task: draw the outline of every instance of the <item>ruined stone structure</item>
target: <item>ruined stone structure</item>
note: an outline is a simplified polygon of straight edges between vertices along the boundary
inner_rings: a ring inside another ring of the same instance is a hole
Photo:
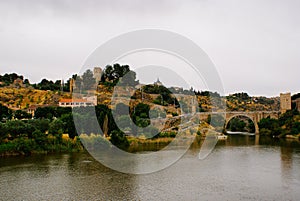
[[[280,109],[281,113],[285,113],[287,110],[291,110],[291,93],[280,93]]]
[[[14,87],[19,88],[24,87],[23,80],[19,78],[15,79],[12,85]]]
[[[93,73],[96,83],[98,84],[101,79],[102,71],[103,70],[99,67],[94,67]]]
[[[296,105],[296,109],[300,112],[300,98],[297,99],[293,101]]]
[[[75,82],[73,78],[70,78],[70,87],[69,85],[70,89],[69,87],[70,93],[73,93],[73,90],[75,86]]]

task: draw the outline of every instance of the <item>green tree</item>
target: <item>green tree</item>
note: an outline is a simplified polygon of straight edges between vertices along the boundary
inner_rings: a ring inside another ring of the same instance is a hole
[[[46,119],[31,119],[33,120],[29,120],[28,123],[29,124],[33,126],[36,130],[39,130],[44,133],[48,130],[49,130],[49,126],[50,120]]]
[[[89,90],[93,89],[94,86],[95,88],[96,81],[93,75],[93,72],[89,69],[88,69],[83,73],[82,78],[83,86],[84,90]]]
[[[9,86],[7,85],[12,84],[14,81],[15,80],[18,78],[21,78],[19,79],[23,80],[23,76],[19,75],[18,75],[15,73],[8,74],[6,73],[7,74],[2,75],[4,76],[0,75],[0,81],[5,83],[4,84],[5,86]]]
[[[135,81],[136,74],[132,71],[130,72],[130,69],[128,65],[121,65],[117,63],[115,64],[112,65],[114,66],[108,65],[106,66],[103,72],[103,74],[101,80],[102,83],[106,83],[108,82],[112,83],[112,86],[116,85],[118,83],[120,78],[125,77],[123,81],[123,84],[127,86],[134,86],[139,82]],[[128,73],[129,73],[126,77],[125,75]]]
[[[293,122],[291,130],[291,134],[300,134],[300,122]]]
[[[247,126],[246,127],[248,132],[253,133],[255,132],[255,126],[252,120],[250,119],[248,119]]]
[[[280,126],[279,120],[268,117],[269,118],[265,118],[261,119],[259,123],[258,122],[259,129],[261,134],[268,133],[266,134],[271,134],[276,136],[282,133],[282,130]]]
[[[9,120],[7,119],[11,119],[12,115],[12,111],[7,107],[2,105],[1,103],[0,105],[0,121],[2,121],[4,119]]]
[[[80,90],[82,90],[83,81],[81,77],[76,74],[71,77],[73,78],[75,82],[75,86],[76,92],[79,92],[80,94]]]
[[[49,125],[49,133],[53,135],[53,136],[60,137],[59,135],[63,133],[65,125],[65,123],[60,119],[56,119],[52,121]]]
[[[125,76],[124,74],[122,78],[119,79],[121,79],[121,83],[119,83],[123,86],[136,86],[139,82],[140,81],[136,81],[136,74],[135,72],[130,70],[130,71],[125,74]]]
[[[123,150],[127,150],[128,146],[129,148],[129,143],[126,137],[125,137],[123,132],[119,130],[114,130],[113,132],[112,130],[110,137],[111,137],[110,139],[111,143],[118,147],[119,148]]]
[[[36,109],[35,114],[35,118],[43,118],[51,120],[53,119],[54,115],[55,108],[53,107],[40,107]]]
[[[61,119],[63,123],[64,121],[65,128],[64,132],[68,133],[70,138],[72,138],[73,139],[76,135],[77,137],[77,132],[75,126],[73,116],[72,114],[68,113],[69,114],[65,114],[61,116]]]
[[[232,131],[239,131],[243,132],[247,130],[245,130],[246,124],[244,121],[237,118],[232,118],[234,119],[230,120],[229,125],[229,129]]]
[[[103,126],[104,126],[105,118],[109,119],[107,121],[108,129],[108,133],[110,133],[115,130],[118,130],[118,126],[116,124],[112,115],[111,109],[109,109],[107,105],[101,105],[103,104],[99,105],[98,105],[95,107],[97,119],[102,131],[105,130]]]
[[[150,119],[149,114],[150,106],[148,104],[140,103],[136,105],[132,114],[131,114],[133,121],[137,126],[142,127],[147,127],[150,123]]]
[[[47,137],[46,137],[45,133],[44,133],[39,130],[35,130],[32,134],[33,138],[35,141],[38,148],[45,150],[46,148],[47,141]]]
[[[8,129],[5,123],[0,123],[0,143],[1,145],[1,141],[7,138],[8,136]]]
[[[15,118],[20,119],[28,119],[32,118],[32,115],[26,112],[21,110],[17,110],[16,112],[15,110],[14,116]]]
[[[26,155],[30,155],[32,150],[33,150],[34,146],[34,141],[30,139],[27,139],[22,137],[20,138],[19,138],[15,140],[16,144],[16,151],[20,152],[22,154]]]
[[[6,123],[7,129],[8,127],[8,132],[11,136],[13,138],[18,138],[20,135],[25,133],[26,132],[25,128],[25,123],[23,121],[17,120],[13,120],[15,121],[9,121]]]

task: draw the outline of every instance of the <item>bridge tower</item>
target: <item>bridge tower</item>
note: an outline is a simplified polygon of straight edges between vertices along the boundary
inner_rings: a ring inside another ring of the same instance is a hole
[[[285,113],[287,110],[291,110],[291,94],[290,92],[288,93],[280,93],[280,109],[281,113]]]

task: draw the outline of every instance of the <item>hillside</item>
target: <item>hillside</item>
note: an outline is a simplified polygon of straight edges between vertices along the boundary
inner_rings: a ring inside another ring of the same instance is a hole
[[[32,105],[57,105],[60,98],[71,98],[71,94],[67,92],[63,93],[59,91],[41,90],[35,89],[28,87],[17,88],[15,87],[0,87],[0,104],[8,107],[12,109],[25,109]],[[229,111],[270,111],[279,110],[279,97],[270,98],[262,97],[251,97],[247,95],[247,98],[242,98],[235,94],[226,97],[226,109]],[[111,101],[112,92],[113,88],[99,85],[97,95],[98,100],[98,104],[102,104],[109,105]],[[209,111],[213,108],[214,103],[213,102],[213,98],[209,96],[197,95],[200,111],[204,112]],[[147,104],[152,104],[157,103],[155,101],[159,95],[157,94],[148,94],[144,92],[143,95],[143,102]],[[138,89],[133,97],[132,102],[141,102],[141,93]],[[118,97],[125,97],[125,92],[120,91],[118,94]],[[173,110],[172,112],[177,112]]]
[[[21,88],[5,87],[1,87],[0,90],[0,104],[6,106],[11,109],[25,109],[29,107],[31,105],[54,105],[58,104],[60,97],[70,97],[69,93],[65,93],[62,95],[58,92],[33,89],[29,88]]]
[[[150,105],[159,105],[165,108],[169,113],[181,113],[180,107],[187,110],[187,106],[196,94],[200,112],[207,112],[217,108],[222,102],[228,111],[279,111],[279,97],[272,98],[260,97],[252,97],[245,93],[237,93],[222,97],[216,92],[202,91],[189,90],[181,88],[167,88],[159,81],[149,85],[144,85],[135,80],[136,76],[135,72],[131,71],[129,66],[116,64],[112,66],[106,67],[103,72],[100,83],[97,88],[97,100],[98,104],[110,105],[114,87],[126,73],[130,73],[130,79],[126,81],[127,87],[123,88],[118,88],[116,95],[120,101],[125,100],[128,93],[128,86],[131,86],[131,90],[135,91],[131,98],[130,105],[135,105],[141,102]],[[32,105],[57,105],[60,98],[71,98],[70,88],[72,79],[74,85],[73,89],[89,91],[85,89],[88,85],[96,86],[94,76],[92,71],[88,69],[82,76],[73,75],[65,84],[63,80],[54,81],[43,79],[40,83],[32,84],[21,75],[14,73],[10,74],[0,75],[0,104],[8,107],[12,109],[25,109]],[[142,86],[139,90],[134,87],[138,85]],[[294,94],[293,98],[300,96]],[[181,101],[180,106],[178,101]],[[174,95],[171,91],[175,93]]]

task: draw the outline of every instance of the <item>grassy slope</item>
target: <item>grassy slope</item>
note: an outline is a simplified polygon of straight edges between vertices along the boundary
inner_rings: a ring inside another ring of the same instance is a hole
[[[38,104],[36,105],[53,104],[58,104],[59,98],[61,97],[58,92],[48,91],[39,90],[26,88],[18,88],[3,87],[1,88],[0,89],[0,104],[4,105],[12,109],[26,109],[28,106]],[[67,97],[69,96],[66,92],[63,96]]]

